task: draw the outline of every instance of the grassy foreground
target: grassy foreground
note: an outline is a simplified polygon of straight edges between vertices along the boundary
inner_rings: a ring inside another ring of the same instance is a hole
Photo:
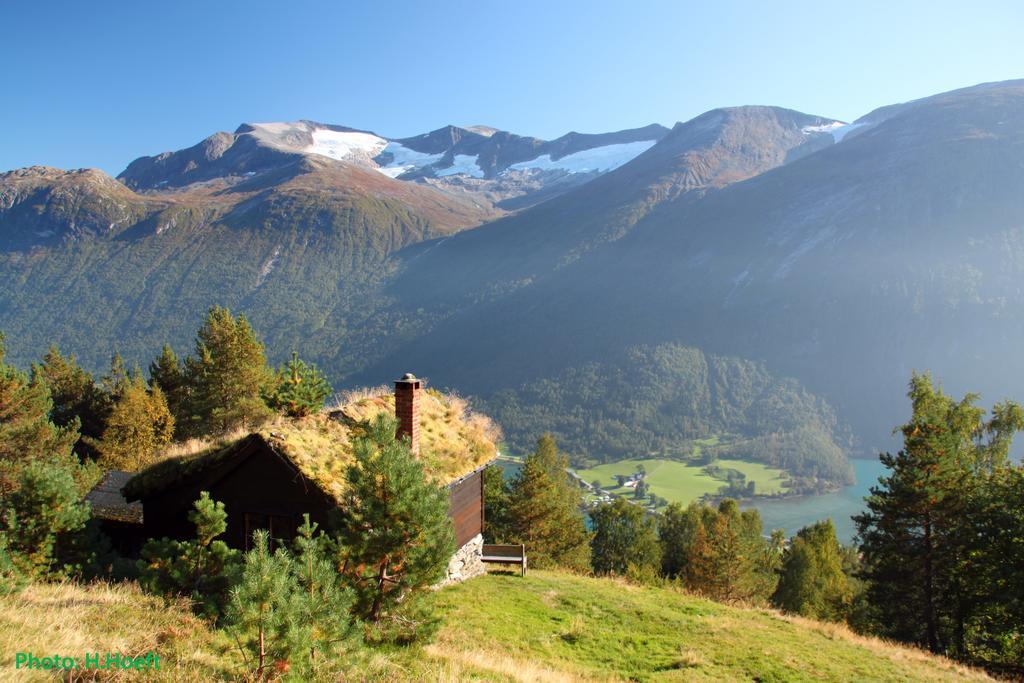
[[[193,616],[184,603],[165,606],[163,600],[141,593],[135,584],[91,584],[83,586],[72,584],[32,584],[18,594],[0,597],[0,681],[54,680],[53,672],[17,670],[15,666],[16,653],[34,653],[37,657],[66,656],[81,658],[88,653],[116,653],[142,657],[152,650],[160,656],[160,672],[123,672],[118,679],[113,672],[81,671],[81,680],[92,680],[93,673],[98,680],[126,680],[133,678],[150,680],[201,681],[229,676],[238,664],[230,641],[223,634],[211,631],[203,621]]]
[[[669,501],[687,504],[706,494],[716,494],[726,483],[708,475],[700,465],[662,459],[631,459],[600,465],[591,469],[577,470],[577,474],[588,482],[599,480],[603,488],[614,493],[629,494],[631,489],[616,487],[616,475],[633,475],[638,464],[642,464],[646,472],[646,480],[654,494]],[[738,470],[746,476],[748,481],[756,482],[755,493],[760,494],[773,494],[785,491],[783,482],[785,474],[782,470],[757,463],[731,459],[717,459],[715,464],[725,468]]]
[[[443,625],[435,641],[426,647],[371,651],[355,657],[346,680],[415,681],[720,681],[724,680],[793,681],[911,681],[988,680],[983,674],[922,652],[855,635],[843,627],[783,616],[771,611],[726,606],[667,589],[641,588],[618,581],[535,571],[525,578],[498,572],[436,593]],[[18,596],[0,597],[0,680],[50,680],[43,671],[30,674],[13,669],[17,651],[68,654],[115,651],[139,654],[155,649],[163,665],[159,674],[131,672],[98,680],[239,680],[242,671],[229,639],[190,615],[182,604],[166,606],[131,586],[34,585]]]

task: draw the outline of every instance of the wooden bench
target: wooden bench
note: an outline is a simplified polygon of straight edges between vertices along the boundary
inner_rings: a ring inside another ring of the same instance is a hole
[[[482,561],[486,563],[513,564],[520,565],[522,576],[526,576],[527,566],[527,560],[524,545],[493,545],[483,544]]]

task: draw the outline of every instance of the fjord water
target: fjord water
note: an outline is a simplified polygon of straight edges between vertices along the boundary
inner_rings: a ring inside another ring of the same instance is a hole
[[[855,470],[856,483],[833,493],[775,500],[758,501],[752,505],[745,505],[741,507],[756,507],[760,512],[766,534],[770,529],[783,528],[787,537],[794,535],[799,529],[816,521],[832,518],[840,543],[850,543],[857,531],[851,517],[865,509],[864,497],[868,495],[871,487],[876,485],[879,477],[887,470],[877,458],[850,460]]]

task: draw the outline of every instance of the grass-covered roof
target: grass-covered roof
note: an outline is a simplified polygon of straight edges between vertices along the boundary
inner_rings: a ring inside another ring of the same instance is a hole
[[[339,408],[310,417],[298,419],[278,418],[265,424],[256,431],[232,433],[213,440],[177,447],[155,464],[137,473],[124,485],[123,492],[128,500],[138,499],[180,480],[207,470],[231,458],[258,438],[293,463],[306,478],[314,482],[326,493],[339,501],[344,493],[346,468],[352,461],[352,439],[361,429],[362,424],[382,414],[394,415],[394,396],[377,391],[357,396]],[[495,458],[500,433],[495,424],[485,416],[471,412],[463,399],[428,389],[420,399],[420,458],[429,477],[440,483],[450,483]]]

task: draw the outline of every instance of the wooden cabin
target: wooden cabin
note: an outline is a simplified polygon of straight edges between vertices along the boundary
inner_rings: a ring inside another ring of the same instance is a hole
[[[110,473],[90,495],[94,511],[115,542],[128,531],[116,525],[132,524],[135,538],[194,538],[195,529],[187,517],[201,491],[208,491],[213,499],[224,503],[228,516],[228,528],[222,539],[232,547],[245,549],[254,530],[266,529],[275,542],[291,540],[306,513],[325,529],[332,514],[344,514],[342,507],[346,468],[352,460],[351,434],[382,411],[394,412],[398,419],[398,437],[408,437],[414,455],[423,461],[427,475],[449,487],[450,507],[458,550],[449,571],[449,582],[480,572],[484,515],[483,470],[496,455],[496,430],[487,418],[469,413],[463,400],[424,389],[422,380],[408,374],[395,383],[395,393],[366,397],[330,413],[297,420],[280,419],[237,440],[216,444],[195,455],[166,459],[136,474]]]

